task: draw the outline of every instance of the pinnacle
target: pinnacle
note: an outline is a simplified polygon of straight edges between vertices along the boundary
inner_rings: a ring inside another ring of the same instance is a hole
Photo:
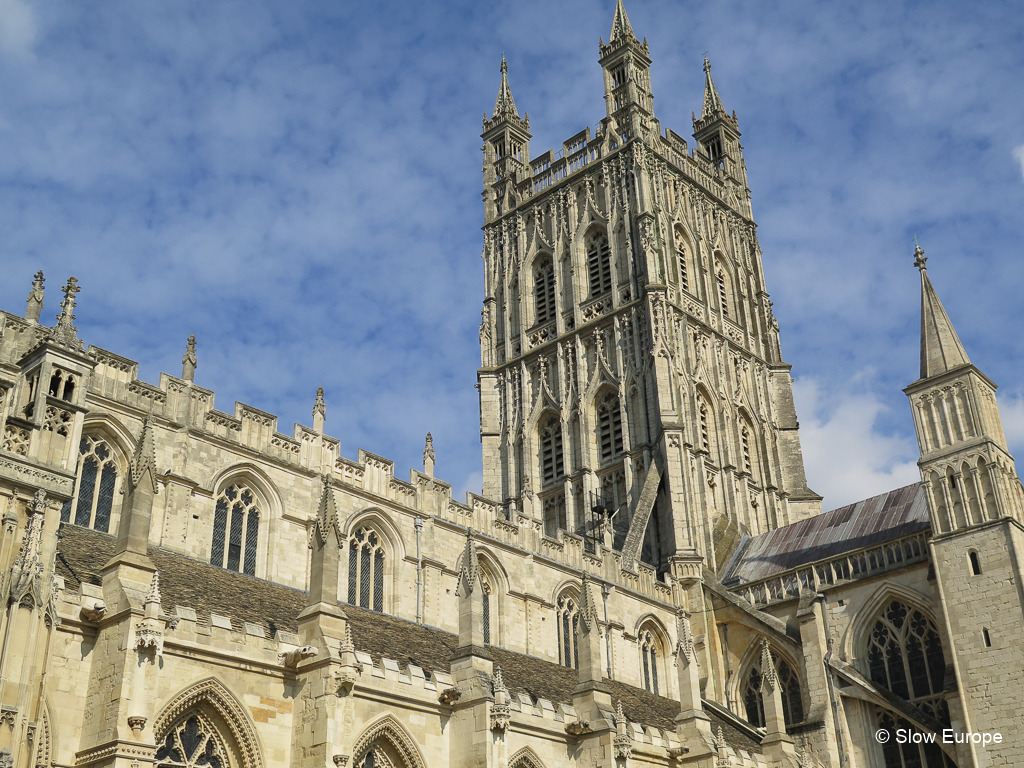
[[[609,44],[613,43],[620,40],[637,40],[634,33],[622,2],[622,0],[616,0],[616,6],[611,33],[609,40]]]
[[[512,118],[519,119],[519,117],[509,85],[507,75],[507,62],[503,54],[501,65],[501,82],[498,95],[496,100],[493,114],[491,119],[496,120],[504,118]]]
[[[712,78],[710,60],[704,56],[705,88],[701,119],[707,118],[720,114],[725,114],[725,110]]]
[[[925,265],[927,259],[921,246],[917,245],[915,249],[915,265],[920,269],[922,286],[921,323],[921,366],[920,375],[922,379],[933,377],[962,366],[970,364],[969,358],[930,280]]]

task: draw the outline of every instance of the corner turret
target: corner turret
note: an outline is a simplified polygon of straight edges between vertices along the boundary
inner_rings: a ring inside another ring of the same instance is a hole
[[[501,65],[501,81],[492,117],[483,119],[484,187],[485,220],[490,221],[511,209],[516,204],[514,184],[522,179],[530,161],[529,148],[529,116],[520,119],[509,85],[507,74],[507,61],[503,55]]]

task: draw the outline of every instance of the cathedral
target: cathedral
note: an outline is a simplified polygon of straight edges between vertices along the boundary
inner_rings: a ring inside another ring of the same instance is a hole
[[[55,326],[44,325],[45,277],[36,273],[24,313],[0,313],[0,768],[981,768],[1024,765],[1024,731],[1014,690],[1024,676],[1024,492],[1006,445],[992,382],[972,364],[931,282],[921,247],[913,255],[921,280],[921,377],[905,389],[919,442],[921,482],[827,512],[805,476],[791,376],[766,288],[736,114],[725,109],[705,58],[705,91],[690,142],[655,117],[648,43],[637,38],[619,0],[609,37],[599,43],[606,116],[556,149],[531,155],[529,123],[514,103],[504,59],[494,112],[483,120],[483,298],[478,379],[484,488],[460,501],[434,472],[435,451],[428,433],[421,468],[398,478],[392,460],[362,450],[351,460],[326,430],[328,403],[319,389],[308,425],[281,432],[275,415],[238,401],[229,413],[195,379],[201,356],[189,338],[180,375],[144,383],[133,360],[80,340],[74,312],[89,312],[74,276],[65,282]]]

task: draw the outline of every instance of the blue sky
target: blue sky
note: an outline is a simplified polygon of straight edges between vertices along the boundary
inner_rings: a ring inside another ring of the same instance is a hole
[[[236,399],[278,414],[281,431],[308,422],[317,385],[327,390],[328,429],[353,459],[360,447],[394,459],[399,477],[420,463],[424,433],[435,435],[438,475],[463,491],[480,488],[480,465],[475,375],[481,286],[480,117],[493,106],[503,51],[518,107],[530,113],[535,156],[599,120],[604,113],[596,44],[611,29],[612,0],[488,4],[468,2],[68,2],[0,0],[0,308],[21,313],[34,271],[47,272],[46,322],[57,312],[62,281],[72,273],[82,281],[77,323],[83,340],[140,361],[140,378],[156,383],[161,369],[178,375],[187,335],[199,338],[197,383],[216,391],[218,408],[230,412]],[[919,289],[911,254],[916,233],[930,258],[930,274],[973,361],[998,384],[1011,449],[1024,455],[1024,253],[1024,16],[1019,2],[682,2],[626,0],[634,30],[650,41],[655,108],[663,124],[686,136],[703,91],[702,56],[707,49],[725,107],[738,112],[768,284],[782,329],[784,357],[793,364],[810,483],[831,507],[916,480],[916,447],[903,388],[917,377]]]

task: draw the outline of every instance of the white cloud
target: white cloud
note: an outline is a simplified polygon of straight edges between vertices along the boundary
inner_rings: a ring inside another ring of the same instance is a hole
[[[1013,150],[1013,154],[1016,159],[1021,166],[1022,176],[1024,176],[1024,143]]]
[[[1011,453],[1019,463],[1024,456],[1024,389],[1013,393],[1000,393],[998,398],[1000,413],[1008,446]]]
[[[801,378],[794,383],[794,394],[800,416],[800,432],[808,483],[812,489],[824,496],[823,509],[828,510],[919,481],[916,464],[917,448],[912,439],[899,435],[886,435],[876,430],[878,416],[888,408],[872,392],[846,393],[831,397],[820,390],[817,381],[811,378]]]
[[[24,0],[0,0],[0,53],[6,53],[21,56],[28,54],[35,42],[36,30],[36,24],[33,11]]]

